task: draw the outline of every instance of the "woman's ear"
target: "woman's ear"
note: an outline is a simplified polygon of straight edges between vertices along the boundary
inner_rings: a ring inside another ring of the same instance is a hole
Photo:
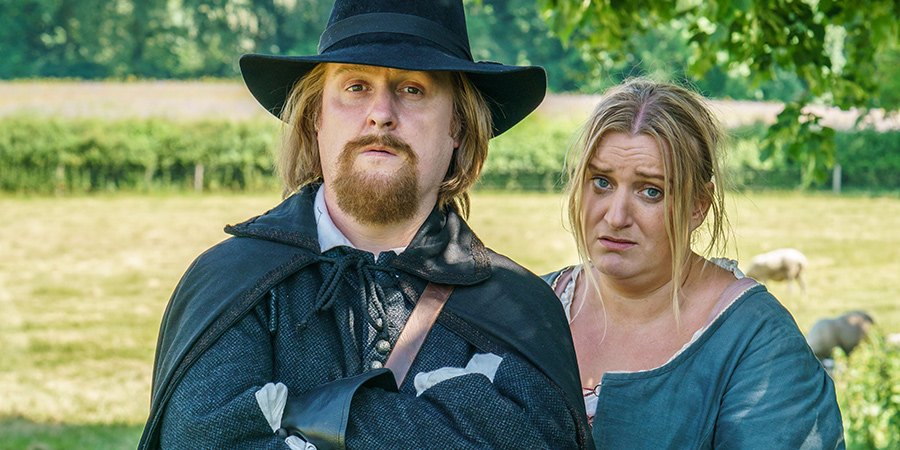
[[[711,204],[711,200],[710,196],[714,190],[714,185],[712,181],[706,183],[707,190],[704,194],[699,196],[700,198],[694,202],[691,220],[691,232],[702,224],[705,219]]]

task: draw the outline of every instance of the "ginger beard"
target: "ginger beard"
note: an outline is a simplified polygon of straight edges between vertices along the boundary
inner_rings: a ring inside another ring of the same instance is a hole
[[[389,225],[413,218],[417,210],[420,197],[416,168],[418,163],[418,157],[406,142],[393,134],[380,134],[364,136],[346,143],[338,159],[338,168],[333,185],[339,208],[360,223],[368,225]],[[355,160],[361,150],[372,145],[377,145],[389,148],[399,157],[404,158],[404,163],[393,173],[388,175],[361,170],[355,167]]]

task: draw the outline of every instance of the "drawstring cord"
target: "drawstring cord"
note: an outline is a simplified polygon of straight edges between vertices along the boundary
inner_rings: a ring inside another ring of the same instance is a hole
[[[330,309],[341,291],[340,286],[344,281],[359,288],[354,296],[363,295],[362,314],[368,326],[375,330],[376,336],[372,343],[389,339],[385,306],[385,293],[374,272],[379,271],[391,274],[397,273],[395,269],[370,263],[368,259],[352,253],[345,253],[343,257],[335,258],[322,256],[318,258],[323,268],[323,282],[319,289],[314,306],[307,311],[297,326],[298,331],[305,330],[313,316],[320,311]],[[348,310],[351,315],[347,316],[342,312],[343,320],[349,320],[344,326],[340,326],[339,339],[343,348],[345,370],[356,371],[363,371],[363,356],[357,353],[357,339],[353,330],[352,312]],[[352,306],[355,299],[349,301]]]
[[[360,280],[367,289],[367,298],[371,299],[373,305],[380,320],[373,318],[371,314],[366,315],[369,325],[375,328],[379,333],[379,338],[387,338],[386,327],[384,321],[387,317],[383,302],[385,295],[381,284],[376,281],[371,270],[363,270],[364,260],[359,260],[357,273],[361,275]],[[395,271],[378,266],[372,266],[389,273],[393,273]]]
[[[363,258],[347,255],[341,258],[334,258],[323,256],[318,256],[319,262],[332,265],[326,272],[321,286],[316,297],[316,303],[304,316],[298,325],[298,330],[305,330],[311,317],[319,311],[330,309],[337,295],[338,289],[345,274],[351,271],[357,273],[357,279],[364,290],[367,299],[376,309],[377,319],[370,314],[366,314],[368,323],[376,329],[381,337],[387,334],[385,325],[386,315],[383,302],[385,295],[381,286],[375,279],[373,272],[375,270],[388,273],[396,273],[395,269],[370,263]]]

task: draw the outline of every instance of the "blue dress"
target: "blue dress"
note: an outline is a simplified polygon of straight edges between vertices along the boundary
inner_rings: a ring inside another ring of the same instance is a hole
[[[745,292],[715,318],[701,334],[667,363],[652,370],[633,372],[608,372],[603,375],[598,395],[592,432],[596,448],[613,449],[700,449],[715,448],[802,449],[844,448],[843,430],[833,382],[813,354],[790,313],[760,284]],[[543,276],[552,286],[561,271]]]

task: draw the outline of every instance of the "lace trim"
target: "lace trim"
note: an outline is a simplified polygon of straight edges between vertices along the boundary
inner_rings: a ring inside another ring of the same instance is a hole
[[[582,265],[577,265],[573,266],[571,278],[560,296],[560,300],[566,315],[568,323],[571,323],[573,319],[570,312],[572,303],[574,298],[575,282],[582,270]],[[564,275],[560,275],[561,278]]]

